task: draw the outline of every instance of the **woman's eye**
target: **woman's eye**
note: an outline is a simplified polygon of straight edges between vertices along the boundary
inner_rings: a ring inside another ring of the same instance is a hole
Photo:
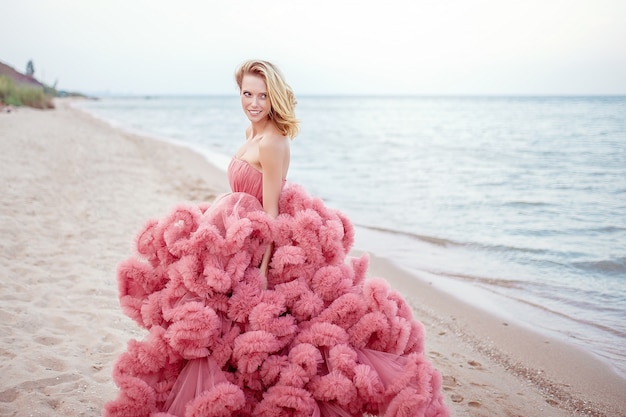
[[[261,94],[261,98],[264,99],[268,98],[267,97],[267,95],[265,94]]]

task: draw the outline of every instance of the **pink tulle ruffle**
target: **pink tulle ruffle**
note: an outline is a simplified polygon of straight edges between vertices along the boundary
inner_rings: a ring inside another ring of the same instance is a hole
[[[244,193],[231,193],[208,208],[182,204],[162,219],[149,221],[137,238],[137,254],[122,262],[117,270],[121,309],[149,333],[143,341],[132,340],[114,366],[113,378],[120,390],[117,398],[104,405],[104,417],[158,416],[163,417],[220,416],[291,416],[350,417],[368,414],[390,417],[447,416],[449,412],[443,403],[440,375],[423,356],[424,330],[403,298],[382,279],[365,279],[368,257],[348,258],[354,236],[353,225],[339,212],[329,208],[296,185],[287,185],[281,194],[280,213],[276,220],[267,215],[256,198]],[[269,243],[275,244],[267,279],[269,288],[263,289],[258,266]]]

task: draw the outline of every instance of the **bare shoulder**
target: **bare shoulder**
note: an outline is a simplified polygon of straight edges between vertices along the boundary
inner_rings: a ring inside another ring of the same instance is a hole
[[[265,135],[259,143],[259,151],[266,151],[276,152],[287,151],[289,148],[289,139],[285,136],[278,134],[273,135]]]

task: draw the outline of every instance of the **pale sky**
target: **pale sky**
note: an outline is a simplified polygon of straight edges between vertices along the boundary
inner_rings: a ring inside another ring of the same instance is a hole
[[[485,94],[567,94],[626,94],[626,0],[393,0],[377,1],[307,0],[218,0],[0,0],[0,60],[24,72],[28,60],[33,59],[36,77],[61,89],[90,93],[135,94],[236,94],[233,71],[244,59],[260,57],[278,64],[297,94]]]

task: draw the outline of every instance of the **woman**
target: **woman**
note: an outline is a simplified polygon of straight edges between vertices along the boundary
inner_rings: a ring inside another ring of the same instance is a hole
[[[247,61],[235,72],[243,109],[250,122],[245,141],[229,165],[228,174],[233,192],[209,206],[178,206],[165,218],[148,222],[137,239],[138,254],[121,263],[118,272],[120,302],[125,313],[150,332],[144,341],[131,341],[116,363],[112,377],[121,389],[117,399],[104,405],[104,416],[206,417],[255,416],[352,417],[367,414],[390,417],[409,416],[448,416],[441,392],[441,376],[423,356],[423,326],[412,318],[411,308],[383,279],[366,279],[367,255],[355,260],[347,256],[353,243],[354,226],[340,212],[326,207],[320,199],[311,197],[299,186],[285,183],[290,161],[289,142],[298,132],[293,93],[278,70],[266,61]]]
[[[295,99],[292,90],[285,82],[281,73],[271,63],[263,61],[248,61],[239,67],[235,75],[240,92],[242,107],[251,124],[246,131],[246,141],[237,152],[230,169],[237,169],[232,166],[243,161],[261,173],[262,185],[262,195],[258,196],[266,213],[275,218],[278,214],[279,196],[286,178],[290,162],[289,140],[297,135],[298,125],[294,115]],[[271,244],[265,253],[261,266],[261,273],[265,278],[272,249]],[[245,184],[239,185],[231,174],[231,188],[235,191],[246,191]],[[260,177],[253,173],[252,177]]]

